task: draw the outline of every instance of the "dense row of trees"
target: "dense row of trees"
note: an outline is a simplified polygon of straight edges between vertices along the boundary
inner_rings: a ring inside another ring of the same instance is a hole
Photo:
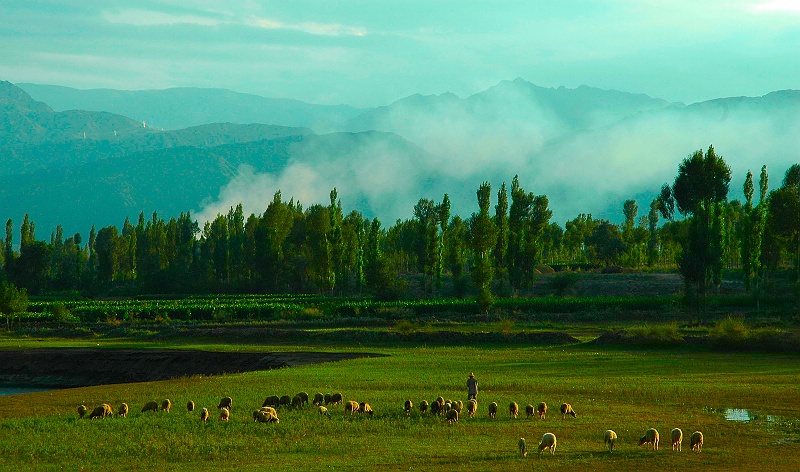
[[[673,185],[666,185],[642,216],[637,202],[628,199],[623,206],[624,222],[619,225],[582,214],[560,226],[552,221],[547,197],[526,191],[515,176],[509,192],[504,182],[495,194],[487,181],[477,189],[477,212],[466,219],[450,213],[450,202],[446,193],[438,203],[423,197],[413,209],[413,217],[388,227],[353,210],[345,215],[335,188],[327,205],[304,206],[277,193],[262,214],[244,215],[241,205],[199,227],[188,212],[166,221],[155,213],[148,219],[141,213],[136,224],[126,219],[121,228],[110,226],[90,231],[86,242],[79,233],[66,237],[59,226],[47,242],[36,238],[34,223],[25,217],[20,227],[19,251],[15,251],[14,224],[8,219],[3,249],[0,253],[0,279],[24,288],[31,294],[56,291],[151,293],[158,292],[216,292],[239,291],[352,294],[371,293],[381,297],[398,297],[412,287],[414,295],[476,295],[487,305],[494,295],[526,294],[537,277],[537,264],[582,266],[678,267],[687,285],[687,292],[701,297],[720,284],[723,268],[741,269],[748,288],[758,292],[765,268],[773,269],[787,262],[800,268],[800,165],[790,167],[780,188],[769,192],[766,168],[761,168],[758,202],[751,172],[743,185],[745,202],[728,201],[730,169],[712,148],[695,152],[681,163]]]

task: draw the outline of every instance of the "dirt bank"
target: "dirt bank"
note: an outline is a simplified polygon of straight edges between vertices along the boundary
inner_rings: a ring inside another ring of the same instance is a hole
[[[208,375],[254,371],[297,366],[364,357],[375,357],[381,354],[310,352],[218,352],[158,349],[96,349],[66,348],[59,349],[0,350],[0,385],[63,388],[118,383],[152,381],[199,374]]]

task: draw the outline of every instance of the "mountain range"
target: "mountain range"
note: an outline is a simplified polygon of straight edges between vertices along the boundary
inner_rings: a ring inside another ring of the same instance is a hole
[[[309,104],[293,100],[266,98],[224,90],[188,88],[144,91],[80,90],[56,86],[0,82],[0,216],[11,217],[16,224],[28,212],[41,231],[50,231],[59,223],[66,231],[87,233],[92,224],[101,227],[155,211],[168,218],[189,209],[201,222],[242,202],[247,212],[262,213],[276,190],[305,204],[326,203],[330,188],[337,187],[344,206],[388,222],[411,217],[413,205],[422,197],[439,200],[446,191],[453,202],[453,211],[465,217],[475,210],[475,190],[482,181],[491,181],[495,189],[518,174],[524,190],[547,195],[559,225],[583,212],[619,222],[624,199],[636,199],[643,214],[662,183],[673,180],[680,160],[695,150],[713,145],[733,168],[732,197],[740,195],[745,172],[767,164],[776,183],[788,166],[800,160],[800,90],[776,91],[760,97],[724,98],[686,105],[644,95],[582,86],[577,88],[545,88],[517,78],[464,98],[451,94],[413,95],[373,109]]]

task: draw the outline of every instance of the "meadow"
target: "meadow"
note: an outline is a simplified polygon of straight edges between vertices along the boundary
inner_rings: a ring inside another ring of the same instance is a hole
[[[318,350],[379,352],[388,356],[230,375],[185,377],[167,381],[109,385],[0,397],[0,466],[4,469],[166,470],[253,469],[288,470],[348,469],[353,470],[521,470],[533,469],[566,470],[706,469],[711,470],[799,470],[800,462],[800,359],[795,355],[721,352],[684,346],[667,348],[602,347],[579,344],[559,347],[455,346],[317,346]],[[330,406],[331,418],[318,416],[314,407],[279,410],[280,424],[254,424],[251,414],[270,395],[293,395],[301,391],[343,394],[344,398],[371,403],[375,416],[345,415],[343,406]],[[401,410],[405,399],[433,401],[437,396],[466,401],[465,379],[472,370],[479,380],[478,415],[474,418],[463,417],[452,426],[441,418],[415,410],[409,417]],[[148,347],[148,342],[123,340],[93,341],[5,339],[3,344],[25,347],[45,345],[119,347]],[[79,419],[75,409],[82,403],[92,408],[106,401],[116,410],[123,401],[131,406],[129,418]],[[182,349],[269,351],[303,349],[308,346],[232,345],[183,342]],[[536,448],[543,433],[552,431],[559,439],[555,455],[536,456]],[[146,401],[170,398],[174,405],[170,413],[139,413]],[[658,452],[636,444],[649,426],[662,434]],[[524,418],[524,405],[545,401],[549,407],[546,420]],[[225,395],[233,398],[232,419],[227,423],[219,421],[216,406]],[[198,412],[188,413],[184,405],[190,400],[213,411],[210,423],[201,425]],[[683,452],[671,452],[668,433],[676,426],[684,430]],[[689,452],[688,437],[697,429],[706,435],[702,454]],[[725,420],[725,409],[746,409],[754,416],[749,423]],[[611,428],[620,436],[614,453],[610,455],[602,441],[604,430]],[[557,407],[563,402],[572,403],[578,418],[562,419]],[[524,436],[532,452],[524,460],[517,452],[517,439]],[[521,404],[521,418],[510,419],[507,408],[511,400]],[[493,401],[501,406],[497,419],[489,419],[486,406]]]

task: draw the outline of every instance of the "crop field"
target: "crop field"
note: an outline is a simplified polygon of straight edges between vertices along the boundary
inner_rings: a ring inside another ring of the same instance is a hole
[[[0,465],[3,469],[170,470],[218,470],[239,469],[302,470],[344,469],[353,470],[680,470],[800,470],[800,358],[793,355],[713,352],[684,346],[673,349],[601,348],[583,344],[564,347],[403,347],[371,348],[319,346],[319,350],[379,352],[388,356],[265,371],[208,377],[194,376],[159,382],[110,385],[0,397]],[[343,405],[329,406],[331,418],[318,415],[314,406],[279,409],[280,424],[254,424],[252,414],[268,395],[291,395],[302,392],[342,393],[345,401],[351,399],[372,404],[374,416],[345,414]],[[464,413],[455,425],[416,409],[422,399],[431,402],[438,396],[466,402],[465,382],[470,371],[479,379],[478,415],[471,419]],[[128,418],[79,419],[75,409],[82,403],[91,409],[106,401],[116,410],[123,401],[132,407]],[[292,350],[292,346],[201,345],[205,350]],[[636,444],[650,426],[660,431],[661,443],[658,452]],[[537,444],[545,432],[557,435],[556,454],[536,455]],[[174,405],[171,412],[139,413],[145,403],[170,398]],[[234,398],[231,421],[220,421],[216,405],[225,395]],[[548,403],[548,414],[545,420],[525,417],[525,404]],[[209,424],[201,424],[198,411],[188,413],[184,405],[190,400],[213,411]],[[702,454],[689,451],[689,436],[698,429],[706,436]],[[614,429],[620,438],[612,455],[602,442],[605,429]],[[669,439],[671,428],[683,429],[682,452],[672,452]],[[557,409],[562,402],[572,403],[578,417],[562,419]],[[522,459],[516,449],[519,437],[526,438],[530,454]],[[521,416],[510,419],[507,406],[513,401],[520,405]],[[500,404],[497,419],[488,418],[487,407],[491,401]],[[42,341],[47,345],[87,345],[87,341]],[[415,409],[408,417],[401,408],[406,399],[414,401]],[[22,346],[36,345],[36,340],[19,340]]]

